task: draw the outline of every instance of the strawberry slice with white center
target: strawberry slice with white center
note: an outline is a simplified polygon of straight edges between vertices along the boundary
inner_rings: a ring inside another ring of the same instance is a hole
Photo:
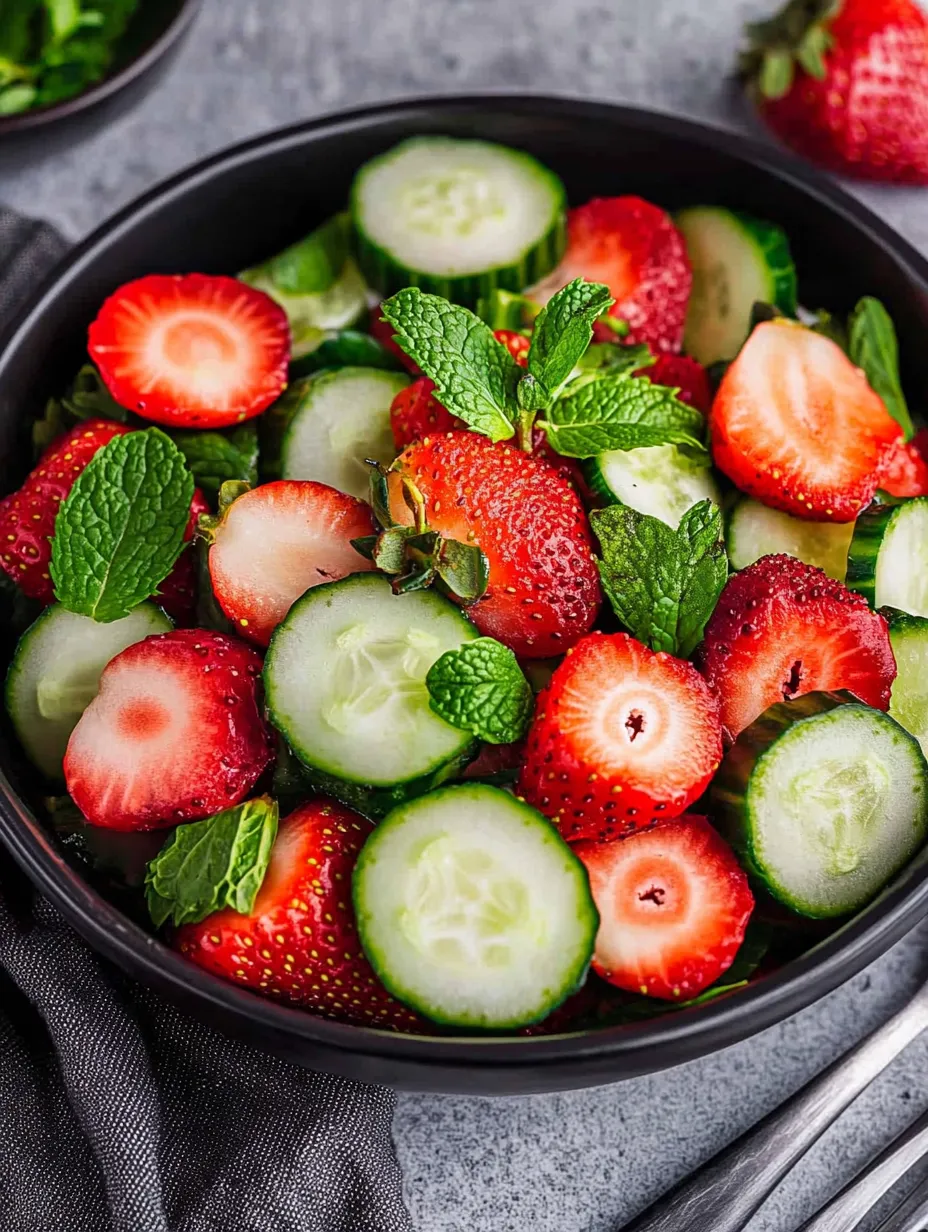
[[[191,629],[152,636],[118,654],[103,670],[97,696],[88,706],[71,735],[63,766],[68,792],[90,823],[117,830],[147,830],[204,818],[243,800],[274,754],[270,734],[257,705],[261,660],[257,652],[238,640],[213,631]]]
[[[833,341],[792,321],[776,320],[758,324],[728,369],[715,396],[709,417],[714,462],[741,489],[763,503],[793,515],[819,521],[852,522],[875,494],[889,452],[901,441],[901,430],[865,377]]]
[[[525,758],[518,789],[525,799],[554,821],[566,840],[617,838],[683,812],[703,792],[722,757],[718,701],[693,666],[668,654],[653,652],[626,634],[593,633],[581,640],[554,672],[549,687],[539,696],[536,716],[527,738]]]
[[[683,1002],[699,994],[729,969],[742,942],[755,903],[746,876],[728,845],[701,816],[685,816],[617,843],[579,842],[573,849],[586,866],[600,921],[592,963],[598,975],[625,991]]]
[[[239,422],[261,413],[285,389],[290,352],[290,330],[285,312],[269,296],[231,277],[191,274],[174,276],[152,275],[123,285],[105,301],[89,331],[88,350],[113,398],[121,405],[150,420],[167,425],[212,428]]]
[[[355,550],[350,540],[370,535],[375,530],[368,504],[317,481],[276,481],[239,495],[225,510],[215,528],[206,532],[212,539],[209,555],[209,569],[214,592],[225,613],[245,637],[265,645],[296,599],[311,587],[375,567]]]

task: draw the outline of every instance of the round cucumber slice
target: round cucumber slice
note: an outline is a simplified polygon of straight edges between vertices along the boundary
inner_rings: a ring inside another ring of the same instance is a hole
[[[829,576],[843,582],[847,573],[848,552],[854,531],[854,523],[818,523],[797,518],[745,497],[738,500],[731,513],[726,538],[726,543],[732,568],[739,571],[766,555],[784,553],[824,570]]]
[[[847,585],[864,595],[873,607],[889,607],[915,616],[928,617],[928,497],[921,497],[890,505],[873,506],[860,515],[855,525],[848,558]]]
[[[373,459],[389,466],[397,454],[391,427],[390,408],[395,395],[408,385],[410,379],[406,374],[370,368],[348,367],[335,370],[326,370],[293,385],[284,395],[277,413],[290,417],[281,446],[281,477],[285,479],[316,480],[363,499],[369,495],[370,468],[364,459]]]
[[[717,813],[753,875],[783,904],[807,918],[829,918],[852,912],[867,903],[916,852],[928,834],[928,763],[917,741],[893,717],[863,705],[848,692],[810,693],[793,701],[773,705],[741,735],[724,759],[711,790]]]
[[[923,751],[928,758],[928,619],[913,617],[896,613],[890,619],[890,639],[897,666],[897,675],[893,683],[889,711],[890,715],[918,740]]]
[[[393,810],[367,838],[353,875],[354,902],[361,945],[385,986],[394,996],[435,1021],[453,1026],[508,1030],[541,1020],[583,983],[591,956],[599,922],[585,868],[547,820],[532,808],[496,787],[482,784],[462,784],[443,788]]]
[[[674,220],[683,233],[694,274],[685,325],[684,350],[705,366],[735,358],[749,331],[752,306],[758,301],[771,304],[788,316],[796,315],[796,276],[786,235],[780,227],[739,212],[711,206],[697,206],[680,211]]]
[[[705,499],[720,504],[720,496],[711,472],[708,455],[694,457],[673,444],[624,450],[607,451],[589,460],[584,467],[586,480],[590,488],[608,503],[618,503],[659,519],[675,529],[683,516],[692,506]]]
[[[16,647],[6,678],[5,703],[18,737],[29,758],[47,778],[62,780],[62,762],[70,735],[87,706],[96,697],[103,668],[121,651],[149,636],[170,631],[173,623],[155,603],[145,602],[122,619],[104,624],[71,612],[57,603],[47,608],[23,634]]]
[[[352,186],[351,211],[357,234],[359,263],[369,282],[385,296],[412,284],[472,308],[498,288],[517,292],[541,279],[558,264],[566,244],[566,192],[559,178],[527,153],[492,143],[446,137],[425,137],[409,139],[361,167]]]
[[[425,680],[429,668],[444,653],[480,636],[459,607],[432,590],[394,596],[389,581],[380,574],[362,573],[312,588],[294,606],[273,634],[263,669],[269,720],[280,731],[317,785],[368,815],[382,814],[399,801],[427,790],[458,771],[475,752],[475,738],[442,720],[431,708]]]

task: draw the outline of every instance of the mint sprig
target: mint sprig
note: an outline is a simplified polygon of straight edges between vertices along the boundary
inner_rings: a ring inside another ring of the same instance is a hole
[[[258,480],[258,461],[259,451],[256,422],[251,420],[226,431],[188,431],[175,433],[173,439],[183,455],[197,485],[208,495],[216,496],[223,483],[230,481],[241,481],[254,486]]]
[[[540,391],[534,400],[538,410],[551,404],[589,347],[595,320],[615,302],[607,286],[578,278],[569,283],[551,298],[536,318],[528,358],[528,372],[523,382],[531,378]]]
[[[158,854],[148,865],[145,883],[146,902],[154,924],[159,927],[169,920],[178,926],[199,921],[218,910],[228,908],[242,914],[250,914],[266,873],[278,827],[278,805],[270,796],[261,796],[198,822],[178,826]]]
[[[601,546],[601,558],[598,563],[603,588],[619,620],[631,634],[654,650],[688,657],[699,642],[728,577],[728,563],[722,537],[722,523],[720,510],[707,499],[689,509],[675,531],[658,519],[618,504],[590,514],[591,524]]]
[[[914,436],[914,427],[901,384],[896,331],[891,318],[882,303],[872,296],[860,299],[848,320],[848,348],[851,361],[863,370],[872,389],[880,396],[888,412],[901,425],[906,442]]]
[[[158,585],[167,576],[183,548],[194,484],[180,449],[161,430],[153,428],[115,437],[96,454],[75,481],[56,518],[50,569],[56,597],[67,609],[105,623],[125,617],[138,604],[155,593]]]
[[[534,706],[533,692],[512,651],[491,637],[481,637],[445,653],[432,665],[426,677],[431,709],[453,726],[472,733],[489,744],[506,744],[521,739],[530,724]]]

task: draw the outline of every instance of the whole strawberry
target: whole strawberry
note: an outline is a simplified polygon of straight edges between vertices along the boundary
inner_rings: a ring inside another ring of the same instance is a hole
[[[358,942],[351,896],[351,881],[354,862],[373,824],[336,802],[318,799],[305,804],[281,822],[265,877],[251,913],[246,916],[226,908],[195,924],[184,925],[176,934],[175,947],[193,962],[255,992],[286,1000],[333,1018],[372,1026],[409,1030],[425,1026],[414,1013],[390,997],[375,976]]]
[[[843,174],[876,180],[917,184],[928,183],[928,20],[915,0],[791,0],[778,16],[748,26],[751,47],[741,61],[763,119],[786,144],[816,163]]]

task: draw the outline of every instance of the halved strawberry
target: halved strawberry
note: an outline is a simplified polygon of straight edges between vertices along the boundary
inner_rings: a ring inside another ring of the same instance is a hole
[[[317,481],[278,481],[257,487],[240,496],[227,508],[216,526],[207,532],[210,539],[209,568],[213,589],[222,609],[244,636],[264,646],[295,600],[310,587],[374,567],[352,547],[350,540],[373,534],[374,527],[368,504]]]
[[[387,993],[374,974],[359,946],[351,897],[352,870],[373,823],[334,801],[316,798],[281,821],[266,875],[249,916],[225,909],[178,930],[173,944],[194,963],[255,992],[296,1003],[326,1016],[365,1025],[401,1030],[428,1029],[423,1021]]]
[[[0,566],[19,586],[28,597],[47,605],[54,600],[54,589],[50,576],[51,540],[59,507],[81,472],[97,451],[115,437],[129,431],[124,425],[109,420],[93,419],[80,424],[51,444],[19,489],[5,498],[0,506]]]
[[[495,339],[506,347],[513,359],[522,367],[527,367],[528,355],[531,345],[531,337],[516,331],[504,329],[494,331]]]
[[[121,405],[150,420],[172,426],[215,427],[236,423],[261,413],[285,389],[290,352],[290,333],[286,313],[271,297],[229,276],[191,274],[174,276],[152,275],[124,284],[105,301],[89,331],[88,350],[113,398]]]
[[[617,838],[681,813],[702,794],[722,758],[718,701],[693,666],[666,653],[655,653],[625,633],[607,634],[596,632],[579,642],[555,671],[550,684],[538,698],[536,716],[527,738],[525,761],[517,788],[523,797],[555,822],[566,840]]]
[[[185,626],[194,623],[197,601],[197,563],[195,547],[191,542],[195,533],[200,515],[209,511],[209,505],[201,491],[197,487],[191,503],[190,515],[184,537],[189,546],[184,549],[169,574],[158,587],[156,602],[162,607],[177,626]]]
[[[850,690],[868,705],[886,711],[896,668],[885,619],[868,607],[866,600],[817,568],[782,554],[763,557],[730,578],[706,627],[702,644],[697,648],[695,662],[718,695],[723,730],[730,742],[769,706],[813,691]]]
[[[118,830],[147,830],[203,818],[243,800],[273,755],[271,736],[257,705],[262,659],[246,644],[217,632],[191,628],[153,636],[122,651],[102,671],[98,695],[85,710],[71,736],[63,763],[68,792],[91,824]]]
[[[893,496],[903,498],[928,496],[928,429],[921,429],[910,442],[906,443],[900,438],[890,450],[885,460],[879,483],[879,487]]]
[[[576,277],[606,284],[616,301],[609,314],[627,321],[631,329],[627,341],[648,343],[655,351],[680,351],[685,317],[693,277],[683,238],[666,211],[638,196],[594,199],[568,213],[568,249],[556,270],[528,294],[543,301]],[[596,335],[601,341],[615,338],[606,325],[596,324]]]
[[[730,967],[743,940],[754,904],[747,877],[729,847],[703,817],[686,816],[616,843],[581,842],[573,848],[586,867],[601,920],[591,965],[602,978],[624,990],[680,1002],[698,995]]]
[[[401,475],[411,480],[424,497],[429,526],[449,537],[481,547],[489,563],[489,584],[483,597],[467,610],[482,633],[493,636],[526,658],[545,658],[562,653],[591,627],[602,597],[588,522],[579,499],[567,480],[546,462],[504,443],[497,444],[472,431],[453,431],[415,443],[402,453],[391,476],[391,511],[396,522],[411,524],[412,516],[402,496]]]
[[[663,353],[658,355],[654,364],[638,371],[635,375],[646,377],[656,384],[679,389],[678,398],[707,416],[710,410],[712,401],[711,387],[706,369],[694,359],[688,356]]]
[[[726,372],[714,399],[709,419],[714,461],[737,486],[763,503],[797,516],[819,521],[851,522],[875,495],[886,458],[901,438],[901,430],[863,374],[833,341],[792,321],[776,320],[758,324]]]

